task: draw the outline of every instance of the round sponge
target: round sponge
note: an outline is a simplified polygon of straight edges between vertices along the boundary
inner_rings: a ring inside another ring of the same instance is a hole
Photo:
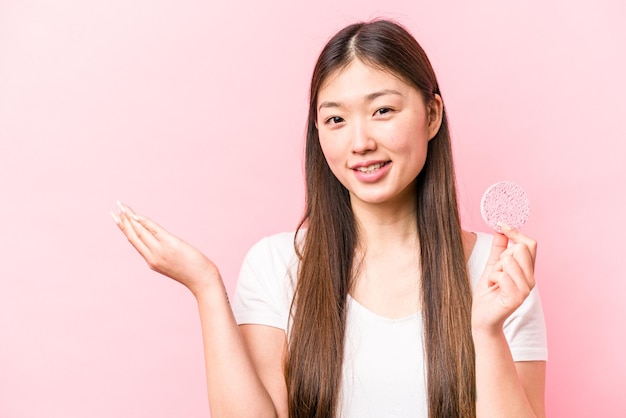
[[[498,232],[502,232],[502,229],[498,226],[498,222],[502,222],[511,227],[517,229],[521,228],[528,219],[530,211],[528,196],[521,186],[511,181],[503,181],[491,185],[485,192],[481,201],[481,213],[483,218],[487,225]]]

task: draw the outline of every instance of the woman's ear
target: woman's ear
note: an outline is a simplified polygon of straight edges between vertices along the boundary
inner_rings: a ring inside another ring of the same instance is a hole
[[[441,126],[443,114],[443,102],[441,96],[438,94],[434,94],[434,95],[427,107],[428,117],[429,140],[435,137],[439,130]]]

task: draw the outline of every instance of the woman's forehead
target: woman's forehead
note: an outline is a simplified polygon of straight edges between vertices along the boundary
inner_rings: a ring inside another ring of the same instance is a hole
[[[352,96],[367,95],[372,93],[371,89],[400,89],[413,88],[394,72],[381,66],[375,65],[355,58],[347,64],[332,71],[323,81],[320,85],[317,96],[318,104],[325,96]],[[338,97],[332,99],[340,99]]]

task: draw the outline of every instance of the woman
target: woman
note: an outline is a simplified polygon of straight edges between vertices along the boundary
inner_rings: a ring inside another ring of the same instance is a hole
[[[462,231],[459,221],[449,134],[444,106],[433,70],[423,50],[406,30],[392,22],[382,20],[346,26],[327,43],[318,60],[312,77],[306,149],[307,205],[298,233],[267,237],[252,248],[243,265],[232,311],[216,266],[198,251],[124,205],[114,219],[127,238],[154,269],[188,286],[198,301],[203,330],[209,400],[213,416],[346,417],[525,417],[544,416],[545,338],[540,302],[534,288],[535,241],[502,224],[504,233],[491,236]]]

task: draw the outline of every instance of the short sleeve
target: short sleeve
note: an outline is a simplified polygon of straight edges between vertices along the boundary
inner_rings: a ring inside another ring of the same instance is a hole
[[[504,322],[504,333],[509,343],[510,348],[514,361],[534,361],[547,360],[547,341],[544,317],[540,297],[539,290],[536,285],[521,306]]]
[[[548,356],[546,329],[540,295],[538,286],[535,286],[522,304],[504,323],[503,330],[511,351],[514,361],[542,361],[547,360]],[[468,263],[468,267],[473,288],[483,272],[490,252],[493,238],[491,235],[479,233],[475,247]]]
[[[293,234],[285,233],[264,238],[257,243],[248,251],[241,268],[232,305],[234,315],[238,324],[255,324],[271,326],[285,330],[287,329],[290,301],[289,293],[290,285],[290,267],[294,264],[295,254],[293,247]]]

